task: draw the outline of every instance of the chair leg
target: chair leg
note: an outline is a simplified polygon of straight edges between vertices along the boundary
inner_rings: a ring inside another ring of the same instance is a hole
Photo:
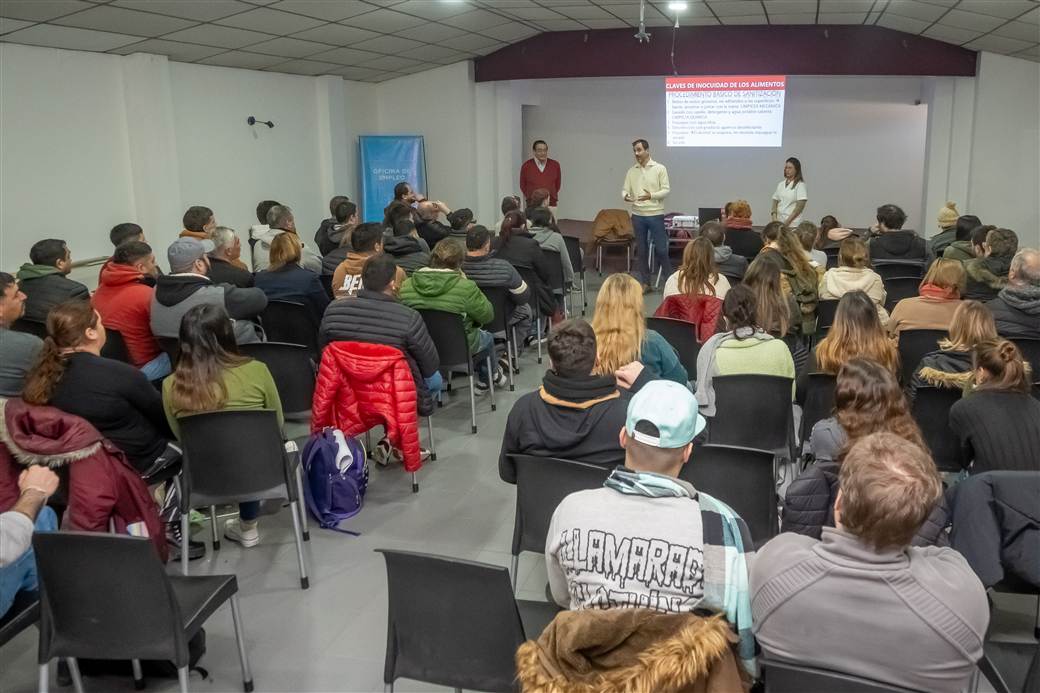
[[[365,430],[365,445],[368,458],[371,457],[372,446],[371,439],[370,430]]]
[[[299,512],[302,529],[302,536],[304,541],[309,542],[310,538],[308,524],[308,520],[304,492],[302,468],[302,463],[296,464],[296,479],[297,487]],[[296,453],[298,462],[301,462],[300,458],[302,452]]]
[[[190,511],[182,513],[181,520],[181,562],[182,574],[188,576],[189,553],[188,548],[190,537]]]
[[[582,271],[581,278],[582,312],[583,317],[585,316],[588,305],[586,285],[584,273]]]
[[[293,518],[294,532],[294,538],[296,545],[300,574],[300,579],[301,589],[309,589],[309,579],[307,575],[304,555],[302,541],[302,537],[298,505],[298,501],[291,501],[290,506]]]
[[[598,273],[601,278],[602,276],[602,244],[597,247],[597,257],[596,268]]]
[[[515,391],[514,374],[514,370],[515,344],[507,335],[506,348],[507,346],[507,357],[508,375],[509,389],[511,392]]]
[[[492,357],[495,353],[493,347],[487,359],[487,369],[489,381],[489,392],[491,404],[491,410],[496,411],[497,407],[495,400],[494,366]]]
[[[76,659],[71,657],[66,659],[72,679],[76,693],[84,693],[82,678],[78,667],[78,663]]]
[[[512,372],[519,374],[520,372],[519,354],[518,343],[515,325],[511,328],[513,348],[513,355]]]
[[[462,689],[457,687],[453,689],[455,693],[462,693]]]
[[[417,473],[412,471],[411,475],[412,485],[412,493],[418,493],[419,487],[417,477]]]
[[[477,432],[476,413],[475,404],[474,379],[472,369],[469,374],[469,392],[471,407],[471,433],[476,434]]]
[[[253,691],[254,687],[253,680],[248,660],[245,644],[244,629],[243,629],[237,594],[232,594],[230,599],[233,621],[243,679],[243,687],[246,693]]]
[[[433,462],[437,459],[435,446],[434,429],[433,425],[432,416],[427,417],[429,438],[430,450],[431,453],[430,458]]]
[[[537,349],[537,363],[542,364],[542,319],[540,314],[536,316],[536,327],[537,333],[536,337]]]
[[[49,689],[49,662],[39,664],[38,681],[38,693],[48,693]]]
[[[627,261],[626,268],[627,272],[631,273],[631,259],[632,251],[631,242],[626,248],[626,263]]]
[[[220,542],[217,524],[217,516],[215,506],[209,506],[209,513],[211,528],[212,543],[213,551],[220,551]]]
[[[146,687],[146,683],[143,674],[141,663],[142,662],[138,659],[131,660],[132,666],[134,685],[135,690],[142,690]]]
[[[393,693],[394,689],[393,683],[388,683],[384,684],[384,693]]]
[[[518,559],[518,555],[514,555],[511,557],[510,568],[509,572],[510,576],[511,586],[515,595],[517,587]]]
[[[189,668],[186,666],[178,669],[178,676],[180,693],[188,693],[188,688]]]

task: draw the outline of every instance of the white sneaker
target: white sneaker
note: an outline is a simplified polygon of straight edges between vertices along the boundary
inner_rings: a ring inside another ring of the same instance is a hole
[[[376,463],[383,467],[388,466],[390,462],[401,462],[402,458],[400,452],[393,448],[387,438],[384,437],[380,440],[372,451],[372,457]]]
[[[224,537],[229,540],[236,542],[246,548],[252,547],[258,544],[260,540],[258,529],[255,523],[251,529],[243,529],[239,518],[233,518],[226,522],[224,530]]]

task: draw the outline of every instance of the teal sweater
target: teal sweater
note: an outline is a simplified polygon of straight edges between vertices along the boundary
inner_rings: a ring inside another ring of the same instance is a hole
[[[659,334],[655,331],[647,329],[640,355],[640,361],[644,366],[653,369],[660,379],[671,380],[683,385],[687,385],[689,378],[686,370],[679,360],[676,350]]]

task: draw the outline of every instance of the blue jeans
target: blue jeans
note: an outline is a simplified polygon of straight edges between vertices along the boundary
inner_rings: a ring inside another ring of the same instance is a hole
[[[664,215],[642,216],[632,214],[632,221],[636,239],[638,256],[637,273],[643,284],[653,284],[653,278],[650,273],[649,256],[649,244],[652,239],[654,246],[654,253],[657,266],[662,268],[662,275],[665,279],[670,276],[672,272],[668,251],[668,238],[664,225]]]
[[[435,371],[432,375],[427,378],[424,378],[425,387],[435,398],[439,398],[440,393],[443,388],[443,377],[439,371]]]
[[[240,520],[244,522],[255,522],[259,516],[261,507],[261,501],[249,501],[245,502],[239,503],[239,512]]]
[[[472,357],[474,361],[477,375],[480,381],[487,384],[489,381],[487,365],[487,360],[490,354],[493,362],[495,358],[494,351],[494,340],[492,334],[484,330],[478,330],[478,348]]]
[[[159,380],[171,374],[172,370],[171,363],[168,354],[162,352],[161,354],[142,366],[138,369],[151,381]]]
[[[0,569],[0,616],[4,615],[10,608],[19,591],[38,591],[38,578],[34,552],[30,546],[14,563]],[[52,508],[44,506],[40,511],[35,522],[35,532],[57,531],[57,517]]]

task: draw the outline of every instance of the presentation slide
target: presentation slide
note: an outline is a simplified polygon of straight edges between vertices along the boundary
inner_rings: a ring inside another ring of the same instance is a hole
[[[786,76],[767,75],[739,76],[714,76],[666,77],[665,82],[667,147],[781,147],[782,143]]]

